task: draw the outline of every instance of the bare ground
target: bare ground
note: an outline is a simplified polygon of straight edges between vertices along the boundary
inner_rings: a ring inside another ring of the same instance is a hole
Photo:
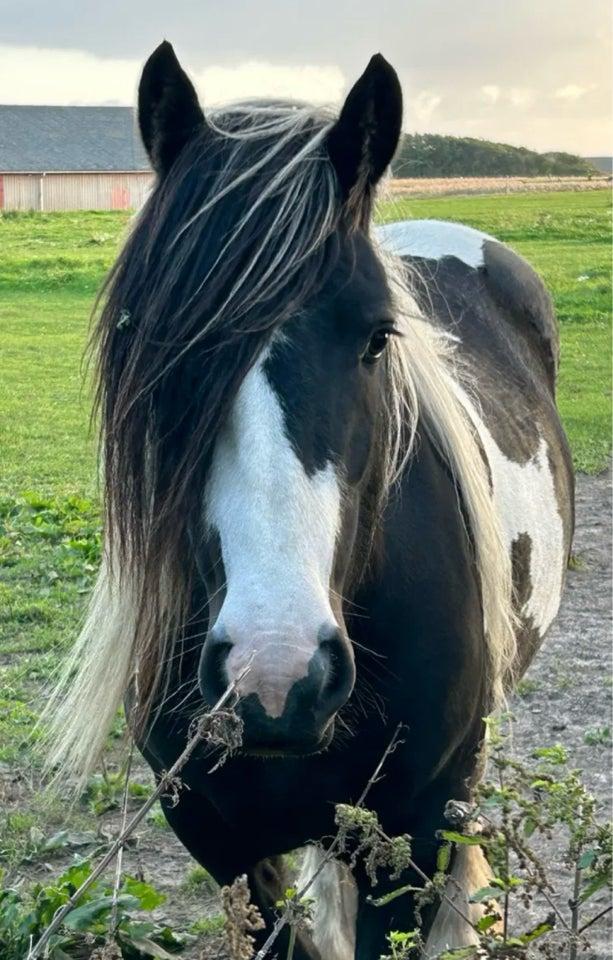
[[[545,643],[536,658],[512,707],[516,718],[514,741],[516,754],[527,758],[534,748],[559,742],[568,749],[572,765],[581,769],[588,786],[611,815],[611,740],[602,744],[604,728],[611,727],[612,671],[611,648],[611,486],[608,474],[593,477],[579,476],[577,490],[577,524],[574,551],[577,561],[569,574],[561,612]],[[135,844],[125,851],[124,870],[143,876],[168,896],[166,902],[154,912],[157,919],[167,921],[176,930],[186,930],[197,920],[220,913],[218,895],[204,882],[190,883],[187,879],[195,865],[169,829],[149,823],[138,831]],[[5,801],[14,809],[20,809],[33,786],[6,769],[0,771]],[[604,923],[592,929],[590,950],[581,954],[583,960],[605,960],[610,957],[610,927]],[[561,891],[560,906],[569,893],[569,877],[554,841],[547,849],[550,877]],[[68,854],[47,864],[39,863],[24,867],[18,880],[43,879],[56,875],[68,862]],[[224,960],[217,938],[205,937],[183,954],[191,960]],[[101,817],[101,829],[107,835],[115,833],[120,823],[117,812]],[[147,767],[138,766],[133,775],[140,782],[151,780]],[[587,915],[607,906],[608,894],[603,894]]]
[[[526,676],[529,692],[515,699],[513,710],[516,719],[514,735],[515,749],[520,757],[527,757],[537,747],[560,743],[568,750],[571,766],[582,770],[585,784],[602,805],[603,819],[611,817],[612,642],[611,621],[612,564],[611,559],[612,527],[611,477],[606,472],[594,477],[578,476],[576,499],[576,528],[573,551],[577,562],[569,572],[562,606],[557,619]],[[555,840],[547,846],[548,871],[555,887],[563,892],[558,899],[561,907],[570,893],[569,871],[559,859],[560,849]],[[607,960],[612,956],[610,914],[607,921],[593,927],[590,936],[593,950],[580,954],[585,960]],[[609,894],[604,892],[586,912],[586,919],[608,906]]]

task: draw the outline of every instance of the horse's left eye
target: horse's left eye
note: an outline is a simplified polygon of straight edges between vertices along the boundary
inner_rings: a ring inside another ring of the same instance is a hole
[[[379,359],[383,353],[388,343],[390,336],[390,330],[382,328],[378,330],[372,335],[367,348],[362,358],[365,363],[372,363]]]

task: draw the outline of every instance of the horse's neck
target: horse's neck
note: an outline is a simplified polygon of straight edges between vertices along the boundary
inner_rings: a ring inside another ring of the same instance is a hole
[[[365,577],[353,594],[358,616],[351,618],[351,606],[347,611],[353,632],[366,637],[367,646],[375,647],[384,656],[401,663],[411,654],[411,645],[429,644],[433,654],[440,642],[439,653],[444,656],[446,643],[452,644],[469,659],[482,657],[484,651],[482,605],[471,540],[451,472],[426,435],[417,437],[414,452],[401,480],[392,493],[375,538],[372,560]]]

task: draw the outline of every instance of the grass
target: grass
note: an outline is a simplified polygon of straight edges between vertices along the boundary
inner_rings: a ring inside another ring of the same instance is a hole
[[[0,384],[0,431],[3,437],[0,474],[0,491],[12,493],[35,487],[49,495],[67,494],[76,490],[91,495],[95,488],[95,442],[88,434],[89,400],[82,363],[90,313],[95,294],[117,251],[129,217],[125,213],[91,213],[6,215],[0,219],[0,323],[3,375]]]
[[[0,770],[7,769],[22,786],[18,799],[3,796],[3,781],[0,777],[0,810],[6,802],[5,817],[0,816],[0,862],[11,872],[61,826],[90,830],[96,822],[96,800],[109,800],[94,779],[95,800],[69,810],[37,790],[34,724],[40,709],[41,691],[76,632],[100,553],[100,526],[96,492],[95,442],[88,432],[89,398],[81,364],[94,294],[117,251],[129,219],[125,213],[74,213],[0,216],[0,341],[2,345],[2,377],[0,381]],[[578,469],[600,471],[610,451],[610,203],[605,191],[521,196],[411,199],[382,207],[381,215],[388,219],[405,216],[451,219],[474,225],[509,241],[536,266],[553,292],[561,324],[563,357],[559,401]],[[186,885],[195,887],[198,873],[187,876]],[[150,830],[159,829],[161,821],[151,821]]]
[[[88,432],[89,400],[82,362],[92,302],[106,270],[114,258],[128,221],[126,212],[6,215],[0,219],[0,326],[3,376],[0,385],[0,432],[2,436],[0,491],[11,495],[33,488],[46,495],[67,495],[76,491],[91,497],[95,490],[95,442]],[[611,315],[610,198],[604,191],[475,197],[449,197],[399,200],[382,206],[382,218],[427,217],[457,220],[484,230],[510,243],[536,267],[553,293],[562,332],[562,364],[558,400],[578,469],[594,473],[603,468],[610,450],[610,319]]]

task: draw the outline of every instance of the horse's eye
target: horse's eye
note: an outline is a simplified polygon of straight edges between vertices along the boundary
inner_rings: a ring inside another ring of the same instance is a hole
[[[389,329],[381,328],[372,335],[367,348],[362,358],[365,363],[372,363],[379,359],[383,353],[389,340],[391,331]]]

